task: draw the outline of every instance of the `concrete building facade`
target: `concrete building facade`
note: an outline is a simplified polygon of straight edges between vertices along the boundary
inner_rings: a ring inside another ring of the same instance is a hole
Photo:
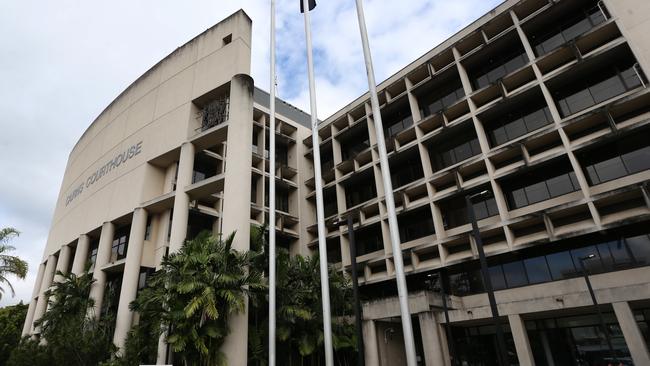
[[[473,202],[512,365],[601,365],[616,359],[626,364],[650,365],[650,137],[650,94],[647,87],[650,64],[650,2],[639,0],[508,0],[377,86],[392,176],[419,361],[427,365],[496,365],[495,329],[479,269],[477,250],[464,202],[465,195],[488,190],[492,195]],[[92,293],[98,317],[111,306],[116,315],[114,342],[120,348],[134,318],[128,307],[149,273],[156,270],[164,253],[177,251],[185,240],[206,229],[216,233],[237,231],[235,248],[247,250],[250,225],[266,221],[268,179],[277,179],[277,242],[294,253],[311,254],[317,250],[310,116],[279,100],[276,138],[278,167],[272,176],[268,168],[268,94],[254,87],[250,72],[251,20],[241,10],[173,52],[127,88],[91,125],[71,152],[23,331],[24,335],[39,334],[32,324],[47,310],[45,292],[56,279],[55,270],[81,273],[89,262],[96,280]],[[341,270],[359,274],[363,303],[365,358],[368,365],[399,365],[405,362],[385,201],[369,98],[366,93],[319,124],[329,260]],[[235,319],[225,349],[230,365],[246,365],[247,322],[245,314]],[[580,265],[585,264],[616,353],[608,350]],[[335,219],[354,213],[357,268],[351,268],[347,227],[334,225]],[[107,288],[119,289],[119,297],[104,304]]]

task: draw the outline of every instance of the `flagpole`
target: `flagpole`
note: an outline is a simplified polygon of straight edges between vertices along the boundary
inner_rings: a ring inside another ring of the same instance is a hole
[[[275,0],[271,0],[270,59],[270,96],[269,141],[270,145],[269,150],[269,161],[270,159],[269,176],[269,324],[269,366],[275,366],[276,362],[276,245],[275,194],[275,176],[276,168],[275,145],[275,101],[276,97],[275,38]]]
[[[309,0],[301,0],[303,5],[306,40],[309,84],[310,96],[310,105],[314,169],[317,213],[318,241],[322,300],[323,316],[324,338],[324,346],[326,366],[334,366],[332,342],[331,316],[327,254],[325,236],[324,213],[322,187],[321,166],[318,127],[313,61],[311,31],[310,27],[310,7]]]
[[[387,156],[382,123],[370,50],[363,8],[362,0],[356,0],[356,5],[366,68],[368,80],[373,119],[375,126],[379,156],[388,214],[388,219],[396,276],[401,317],[407,362],[407,366],[417,366],[417,361],[411,319],[408,302],[408,291],[405,277],[398,224],[396,215],[391,178]]]

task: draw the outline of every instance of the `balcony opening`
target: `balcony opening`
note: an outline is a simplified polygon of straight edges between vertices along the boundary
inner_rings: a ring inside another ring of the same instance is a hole
[[[531,132],[539,129],[553,122],[553,118],[540,90],[535,88],[534,92],[528,93],[489,110],[480,117],[491,145],[493,147],[501,145]]]
[[[355,231],[356,256],[361,256],[370,253],[385,249],[384,248],[383,243],[383,238],[380,224],[377,223],[370,226],[363,227]]]
[[[366,170],[355,175],[346,180],[343,184],[345,191],[347,210],[377,197],[374,174],[373,169],[366,169]]]
[[[430,206],[426,205],[423,207],[406,212],[401,213],[398,217],[400,240],[403,243],[407,242],[431,235],[435,233]]]
[[[214,229],[215,217],[213,216],[202,213],[195,209],[191,209],[189,212],[187,232],[187,239],[192,240],[196,238],[200,233],[207,230],[210,234],[214,234]],[[228,235],[231,233],[227,233]]]
[[[650,141],[647,134],[650,132],[648,129],[644,129],[607,143],[592,146],[578,153],[578,159],[586,175],[589,185],[595,185],[616,179],[650,169]]]
[[[488,189],[487,185],[473,189],[443,200],[438,203],[441,212],[443,217],[443,222],[445,229],[451,229],[469,223],[465,199],[465,195],[471,195],[482,191]],[[480,197],[473,200],[474,213],[478,221],[499,214],[497,205],[494,197]]]
[[[561,157],[550,162],[536,166],[532,169],[524,170],[520,173],[508,177],[501,182],[501,185],[511,210],[523,207],[580,190],[580,187],[571,165],[566,157]]]
[[[332,264],[341,263],[341,251],[340,240],[338,236],[333,238],[329,238],[326,240],[327,254],[327,259],[328,263]]]
[[[196,116],[200,126],[195,131],[200,133],[227,121],[229,117],[229,102],[230,83],[227,83],[214,89],[198,98],[193,101],[197,111],[197,115]]]
[[[402,98],[397,102],[392,104],[381,111],[384,134],[384,138],[390,138],[407,129],[413,125],[413,118],[411,114],[409,103],[407,98]]]
[[[516,32],[512,31],[505,35],[470,57],[464,63],[473,86],[474,90],[478,90],[492,84],[495,84],[505,76],[519,69],[528,64],[528,58],[521,42]]]
[[[546,13],[527,22],[524,26],[524,31],[527,35],[536,55],[539,57],[549,53],[578,38],[606,21],[606,17],[597,5],[597,1],[591,0],[586,1],[573,1],[559,4],[550,8]]]
[[[334,159],[333,154],[332,143],[330,142],[321,147],[320,153],[321,161],[321,169],[323,173],[328,171],[332,171],[334,167]]]
[[[354,126],[342,134],[339,138],[342,156],[343,161],[353,159],[356,155],[370,147],[369,135],[367,126],[365,123],[361,123]]]
[[[95,238],[90,240],[87,262],[90,266],[89,267],[89,272],[93,272],[95,268],[96,259],[98,252],[99,243],[99,239]]]
[[[451,70],[436,77],[435,79],[424,84],[419,88],[415,92],[422,119],[446,109],[453,105],[465,96],[464,90],[458,72],[454,69],[449,69]]]
[[[209,178],[217,175],[221,173],[221,169],[222,163],[221,158],[215,153],[209,150],[205,150],[196,154],[194,160],[194,166],[193,170],[192,183],[196,183]]]
[[[276,195],[275,200],[276,210],[286,213],[290,213],[289,196],[289,192],[288,187],[278,184],[276,184]],[[265,186],[265,207],[269,207],[269,186],[267,183]]]
[[[338,212],[337,203],[336,187],[330,187],[323,190],[324,214],[326,218],[336,214]]]
[[[572,72],[557,77],[549,83],[549,87],[560,110],[562,117],[566,117],[625,93],[642,85],[644,81],[635,67],[636,61],[633,55],[626,45],[606,55],[606,59],[600,58],[591,62],[584,62],[581,66],[576,66]]]
[[[434,172],[439,171],[468,159],[481,153],[481,149],[473,126],[468,123],[462,123],[466,126],[460,126],[442,133],[433,141],[428,144],[428,149],[432,166]]]
[[[424,177],[422,165],[418,148],[414,147],[404,152],[392,156],[389,160],[392,184],[394,189],[401,187]]]

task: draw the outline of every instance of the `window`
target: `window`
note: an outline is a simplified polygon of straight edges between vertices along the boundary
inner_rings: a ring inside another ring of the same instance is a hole
[[[500,55],[486,60],[482,63],[480,68],[474,73],[478,75],[474,79],[474,89],[480,89],[497,81],[512,72],[522,67],[528,63],[528,59],[523,49],[518,48],[508,52],[507,50],[505,55]]]
[[[147,218],[144,240],[151,240],[152,234],[152,218],[150,214]]]
[[[229,34],[223,38],[223,44],[224,46],[230,44],[232,41],[232,34]]]
[[[354,158],[359,153],[369,148],[370,146],[368,131],[366,123],[361,123],[343,135],[340,139],[341,151],[343,160],[348,160]]]
[[[465,193],[442,201],[438,204],[443,215],[443,222],[446,229],[454,228],[469,223],[468,215],[466,206]],[[495,199],[492,197],[477,197],[472,202],[475,215],[477,220],[481,220],[498,214],[498,208]],[[480,191],[481,190],[473,190],[469,193],[466,193],[470,195]]]
[[[540,167],[533,171],[506,180],[502,184],[510,209],[515,209],[523,207],[552,198],[576,191],[580,189],[577,179],[570,165],[567,161],[553,163],[544,167]]]
[[[417,150],[411,150],[410,152],[401,154],[395,157],[390,159],[390,168],[392,184],[394,188],[399,188],[423,177],[423,172],[421,160]],[[406,153],[408,156],[404,156]]]
[[[595,185],[645,170],[650,169],[650,143],[647,138],[648,131],[639,131],[641,132],[617,140],[611,143],[581,152],[578,156],[581,164],[584,168],[585,174],[590,185]]]
[[[323,191],[324,212],[324,216],[327,217],[334,215],[338,212],[337,204],[336,187],[331,187]]]
[[[352,177],[344,183],[346,199],[346,206],[348,209],[370,200],[376,197],[376,188],[374,178],[373,170],[368,170],[359,176]]]
[[[437,141],[429,146],[429,153],[434,171],[438,171],[468,159],[481,153],[481,148],[473,128],[469,127],[454,131],[453,136],[448,136],[441,141]]]
[[[526,271],[524,267],[524,263],[521,261],[514,261],[514,262],[503,264],[503,270],[507,285],[509,288],[522,286],[528,284],[528,280],[526,275]]]
[[[527,259],[523,262],[525,267],[529,282],[532,284],[546,282],[551,281],[551,275],[546,261],[546,257],[540,257]]]
[[[577,72],[564,82],[562,86],[554,88],[555,99],[559,107],[562,116],[566,117],[573,114],[622,94],[641,85],[641,81],[634,70],[633,65],[636,61],[629,50],[623,55],[618,55],[608,67],[597,69],[591,68],[589,77],[585,77],[584,73]]]
[[[96,259],[98,252],[98,246],[99,244],[97,240],[94,240],[90,243],[88,257],[88,262],[90,265],[90,272],[94,271],[96,260]]]
[[[289,200],[289,192],[287,188],[281,185],[276,184],[276,194],[275,201],[276,209],[283,212],[290,213]],[[269,205],[269,198],[270,196],[268,183],[265,186],[265,206],[268,207]]]
[[[383,250],[383,240],[382,233],[381,229],[379,225],[372,225],[374,226],[366,227],[362,228],[355,231],[356,256],[359,256],[370,253],[380,250]]]
[[[401,106],[401,108],[391,113],[384,116],[384,113],[382,113],[382,120],[384,123],[384,132],[385,138],[389,138],[396,135],[402,131],[407,129],[413,125],[413,120],[408,103],[406,103]]]
[[[571,18],[559,21],[563,23],[563,26],[553,27],[549,32],[548,27],[544,27],[544,34],[531,36],[531,42],[534,42],[535,53],[539,56],[546,54],[560,47],[566,43],[586,33],[593,28],[606,20],[601,12],[598,8],[594,8],[586,12],[582,11]],[[558,22],[558,19],[553,22]]]
[[[497,146],[517,138],[542,127],[552,122],[553,119],[547,106],[537,109],[527,109],[523,111],[512,112],[500,117],[495,123],[491,123],[485,128],[492,146]]]
[[[491,258],[489,272],[495,290],[517,287],[576,277],[582,275],[580,260],[594,253],[594,258],[584,260],[584,265],[589,274],[593,274],[627,269],[650,264],[650,238],[648,234],[638,235],[633,228],[629,233],[611,235],[605,241],[601,241],[602,234],[569,239],[555,246],[559,248],[567,248],[557,252],[540,255],[541,250],[547,251],[549,249],[534,248],[519,253],[521,259],[512,258],[510,254]],[[459,268],[459,272],[450,274],[450,284],[452,293],[460,296],[484,292],[478,263],[473,263],[463,263]]]
[[[130,226],[126,226],[118,229],[115,233],[112,244],[111,253],[111,262],[117,261],[122,259],[126,257],[128,245],[128,238],[130,230]]]
[[[431,211],[429,205],[427,205],[423,208],[417,209],[409,212],[403,213],[398,216],[398,220],[400,233],[400,238],[401,242],[406,242],[424,237],[435,233]]]
[[[431,90],[418,96],[418,104],[420,108],[422,118],[435,114],[451,106],[465,96],[464,90],[458,75],[454,75],[451,81],[445,84],[446,88],[441,92],[437,89]]]

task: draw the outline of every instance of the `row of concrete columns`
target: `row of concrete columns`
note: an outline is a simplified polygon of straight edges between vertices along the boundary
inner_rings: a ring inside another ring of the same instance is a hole
[[[424,364],[428,366],[450,366],[450,361],[448,343],[442,324],[438,321],[435,312],[418,313],[423,348]],[[632,359],[635,365],[650,365],[650,353],[628,302],[615,302],[612,306],[621,329]],[[508,321],[513,337],[519,364],[523,366],[536,366],[535,361],[523,318],[518,314],[512,314],[508,316]],[[380,344],[374,320],[365,320],[363,324],[365,358],[367,366],[376,366],[385,365],[387,361],[380,361]]]

